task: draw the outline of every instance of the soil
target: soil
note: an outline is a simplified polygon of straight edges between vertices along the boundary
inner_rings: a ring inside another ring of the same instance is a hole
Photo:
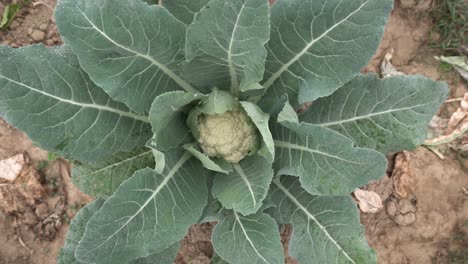
[[[426,148],[421,147],[413,151],[388,156],[392,164],[384,178],[368,185],[364,189],[376,192],[382,197],[384,207],[377,214],[361,213],[361,220],[366,229],[366,235],[370,246],[374,248],[381,264],[455,263],[468,264],[468,192],[468,177],[467,162],[453,153],[442,159]],[[23,153],[25,163],[18,177],[12,182],[0,180],[0,256],[0,264],[53,264],[65,238],[69,221],[81,207],[92,199],[78,191],[70,182],[69,166],[64,160],[51,158],[46,152],[38,148],[22,133],[0,120],[0,160]],[[379,72],[380,63],[387,52],[394,51],[392,63],[398,70],[408,74],[421,74],[436,80],[443,80],[449,84],[451,98],[462,97],[468,89],[455,72],[443,72],[434,58],[440,51],[428,49],[428,43],[439,37],[431,31],[432,19],[426,15],[433,1],[427,0],[396,0],[395,9],[390,16],[383,40],[377,53],[363,72]],[[8,30],[0,31],[0,44],[18,47],[42,42],[48,46],[62,44],[53,19],[53,11],[56,0],[43,0],[32,4],[22,10]],[[214,222],[192,227],[184,240],[176,260],[176,264],[207,264],[214,253],[209,240]],[[449,117],[459,105],[455,102],[444,104],[437,114],[443,117]],[[287,227],[282,232],[283,244],[287,244],[291,229]],[[11,1],[0,0],[0,14]],[[287,263],[298,263],[288,257]]]

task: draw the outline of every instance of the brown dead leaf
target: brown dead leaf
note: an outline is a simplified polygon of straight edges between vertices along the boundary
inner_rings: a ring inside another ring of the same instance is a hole
[[[444,134],[447,129],[449,120],[448,119],[440,118],[441,117],[435,115],[433,117],[428,125],[428,130],[427,132],[428,138],[435,138]]]
[[[433,146],[445,144],[453,142],[462,137],[468,130],[468,93],[466,93],[461,101],[460,106],[452,115],[448,121],[447,128],[443,134],[433,138],[426,140],[425,145],[429,146]],[[462,147],[461,142],[457,142],[451,147],[455,149]]]
[[[13,182],[19,175],[25,164],[25,159],[23,154],[18,154],[7,159],[1,160],[0,161],[0,179],[6,180],[8,182]]]
[[[363,190],[359,189],[355,189],[354,194],[354,195],[358,202],[360,210],[365,213],[377,213],[381,208],[382,210],[383,206],[381,198],[376,192]]]
[[[413,192],[415,181],[412,170],[410,168],[410,161],[411,157],[409,152],[404,151],[396,155],[395,162],[395,166],[392,174],[393,184],[395,194],[400,198],[407,198],[408,194]]]

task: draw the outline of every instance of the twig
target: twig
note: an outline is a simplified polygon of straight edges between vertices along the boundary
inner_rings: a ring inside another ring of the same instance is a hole
[[[39,5],[43,5],[50,9],[53,13],[54,12],[54,8],[53,8],[49,5],[43,2],[34,2],[31,4],[35,7]]]
[[[458,102],[463,100],[465,98],[462,97],[458,97],[460,98],[453,98],[445,101],[445,103]]]

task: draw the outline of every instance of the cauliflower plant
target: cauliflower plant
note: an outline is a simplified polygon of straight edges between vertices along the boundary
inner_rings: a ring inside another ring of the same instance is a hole
[[[220,114],[204,114],[198,117],[199,133],[198,141],[204,153],[211,157],[222,158],[231,163],[237,163],[254,150],[257,140],[258,142],[257,129],[246,113],[241,109],[237,109],[232,111],[227,111]]]

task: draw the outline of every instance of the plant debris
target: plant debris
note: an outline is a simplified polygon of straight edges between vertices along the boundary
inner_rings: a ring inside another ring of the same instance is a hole
[[[404,75],[404,73],[399,71],[392,65],[391,60],[393,56],[394,50],[395,49],[391,49],[390,52],[387,53],[382,61],[380,68],[382,77],[386,78],[389,77],[399,75]]]
[[[0,180],[5,180],[8,182],[13,182],[19,175],[24,166],[25,162],[25,158],[23,154],[18,154],[16,155],[11,157],[3,160],[0,160]]]
[[[360,210],[365,213],[376,213],[381,209],[383,208],[382,200],[380,196],[376,192],[363,190],[361,189],[356,189],[353,193],[358,202]]]

